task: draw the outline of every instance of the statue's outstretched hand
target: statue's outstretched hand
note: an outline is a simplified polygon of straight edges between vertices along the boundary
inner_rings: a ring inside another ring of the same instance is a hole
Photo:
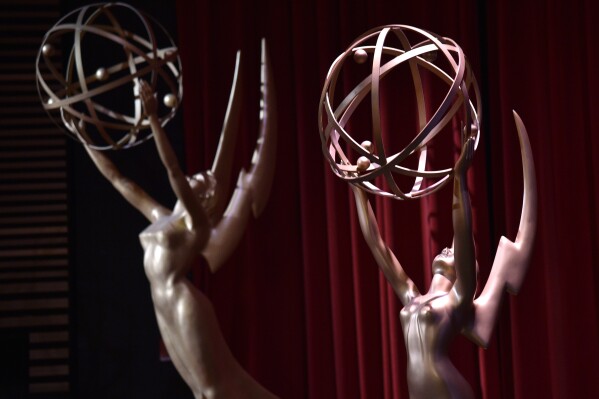
[[[150,85],[144,80],[140,79],[139,81],[140,89],[140,97],[146,116],[153,116],[157,114],[158,104],[155,96]]]
[[[474,136],[470,136],[463,145],[461,154],[454,168],[454,173],[459,176],[465,175],[472,162],[473,157],[474,155],[476,138]]]

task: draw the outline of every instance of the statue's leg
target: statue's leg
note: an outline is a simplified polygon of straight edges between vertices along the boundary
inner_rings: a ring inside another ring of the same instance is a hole
[[[194,387],[199,386],[199,382],[195,381],[195,377],[186,366],[179,353],[176,343],[177,339],[173,338],[173,335],[168,327],[168,323],[165,322],[163,317],[156,311],[157,320],[162,338],[170,358],[178,373],[192,390],[196,399],[204,399],[203,393],[195,391]]]
[[[202,394],[213,389],[225,380],[230,380],[231,375],[235,375],[239,366],[234,360],[222,336],[214,310],[210,301],[185,278],[151,280],[152,294],[159,327],[166,347],[176,368],[198,399],[202,398]]]
[[[241,367],[233,357],[221,333],[216,315],[210,301],[186,279],[176,279],[170,284],[165,284],[156,292],[153,285],[153,296],[158,322],[163,339],[175,366],[194,394],[197,399],[236,399],[272,399],[276,398],[251,378]]]

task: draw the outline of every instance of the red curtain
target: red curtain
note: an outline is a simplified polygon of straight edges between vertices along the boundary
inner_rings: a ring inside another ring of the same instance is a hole
[[[474,213],[480,285],[485,283],[500,235],[515,238],[520,214],[522,187],[519,147],[511,110],[516,109],[527,126],[534,153],[538,181],[539,221],[533,261],[520,294],[506,300],[490,348],[484,352],[460,337],[452,349],[452,358],[480,398],[559,398],[594,397],[599,391],[599,350],[597,286],[598,234],[599,163],[593,155],[599,152],[599,120],[593,110],[599,109],[599,58],[595,39],[599,33],[597,4],[590,0],[567,4],[558,0],[522,2],[514,0],[483,2],[461,0],[453,2],[287,1],[178,1],[179,40],[184,66],[184,117],[188,172],[209,168],[213,159],[229,93],[236,49],[242,50],[245,107],[237,147],[237,168],[248,167],[258,129],[260,38],[266,37],[272,62],[278,101],[278,148],[275,178],[269,204],[259,219],[251,222],[242,244],[226,265],[214,275],[204,272],[202,288],[214,303],[225,337],[240,363],[262,384],[283,398],[408,398],[405,376],[406,355],[398,317],[400,304],[379,271],[359,231],[355,210],[347,185],[333,176],[321,153],[317,123],[318,101],[329,64],[359,35],[372,27],[389,23],[411,24],[457,40],[468,56],[483,91],[484,107],[482,141],[469,177]],[[452,240],[449,187],[439,194],[409,203],[371,198],[386,240],[421,290],[428,288],[431,259]],[[385,103],[385,121],[396,122],[394,103]]]

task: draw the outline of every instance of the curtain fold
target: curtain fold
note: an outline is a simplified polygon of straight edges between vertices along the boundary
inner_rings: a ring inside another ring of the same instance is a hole
[[[595,156],[599,151],[597,106],[599,102],[599,57],[596,50],[598,6],[590,0],[567,4],[556,0],[524,2],[513,0],[482,2],[463,0],[452,2],[319,1],[287,2],[270,0],[177,2],[179,41],[184,67],[184,119],[188,173],[211,167],[230,90],[236,50],[242,49],[243,108],[234,169],[248,167],[258,132],[260,39],[265,36],[274,72],[278,113],[278,140],[276,172],[271,197],[263,215],[251,222],[243,242],[230,260],[214,276],[204,271],[201,285],[214,304],[224,334],[235,356],[256,380],[283,398],[408,398],[406,379],[406,354],[398,316],[400,303],[378,270],[359,229],[353,198],[346,184],[335,177],[322,156],[317,124],[318,102],[326,74],[333,60],[360,34],[373,27],[390,23],[413,25],[455,39],[466,52],[483,92],[484,107],[482,140],[469,176],[481,290],[488,276],[500,235],[515,239],[520,217],[522,190],[520,151],[511,109],[518,111],[528,129],[536,164],[539,201],[539,221],[533,260],[520,295],[506,299],[489,350],[478,349],[464,338],[456,340],[450,355],[479,398],[556,398],[589,397],[596,391],[594,380],[599,373],[599,312],[597,293],[599,166]],[[429,287],[431,259],[451,242],[451,188],[419,201],[400,202],[371,197],[383,236],[421,292]],[[383,108],[383,126],[404,126],[394,110],[406,105],[398,94],[387,91]],[[457,150],[431,152],[433,161],[457,156]],[[370,121],[354,120],[351,128],[368,129]],[[339,80],[340,88],[351,90],[351,80]],[[400,138],[389,133],[386,139],[393,143]],[[413,96],[413,87],[405,86],[406,94]],[[416,133],[407,127],[401,134]]]

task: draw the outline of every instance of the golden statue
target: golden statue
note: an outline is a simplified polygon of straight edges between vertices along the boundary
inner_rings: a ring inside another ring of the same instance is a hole
[[[478,99],[478,87],[460,47],[453,41],[419,29],[402,25],[391,25],[371,30],[358,38],[333,64],[327,78],[321,99],[320,131],[325,155],[335,173],[352,185],[360,224],[363,235],[378,265],[403,305],[400,317],[408,358],[407,379],[411,399],[474,399],[471,388],[449,359],[448,350],[453,338],[461,332],[483,348],[488,345],[504,290],[515,293],[519,290],[529,263],[536,226],[536,182],[531,148],[524,125],[514,111],[521,146],[524,181],[524,200],[519,232],[514,243],[502,236],[489,279],[481,295],[476,298],[477,269],[470,202],[466,176],[478,142],[480,110],[470,99],[469,91],[473,91]],[[380,234],[376,218],[367,197],[367,192],[403,200],[421,197],[432,193],[453,177],[452,221],[454,237],[452,246],[435,257],[432,265],[433,277],[428,293],[421,294]],[[414,83],[421,131],[405,149],[391,156],[386,154],[382,138],[379,105],[379,80],[402,62],[408,62]],[[462,150],[454,167],[433,171],[427,170],[426,144],[454,118],[461,119]],[[344,61],[351,56],[359,63],[363,62],[373,53],[372,72],[335,107],[333,103],[336,81]],[[369,140],[358,144],[345,129],[345,125],[369,90],[371,94],[374,146]],[[426,68],[444,81],[449,87],[449,92],[428,121],[419,68]],[[393,174],[414,177],[415,181],[409,193],[402,191],[395,182]],[[396,35],[404,48],[400,49],[385,46],[385,37],[392,32]],[[399,164],[410,155],[418,156],[418,169],[410,169]],[[444,70],[433,62],[439,53],[445,56],[450,70]],[[376,177],[382,177],[390,188],[390,193],[373,184]],[[354,161],[341,144],[341,140],[345,141],[358,158]],[[421,36],[414,46],[406,34]],[[381,54],[393,56],[383,65]],[[367,45],[368,39],[376,39],[376,45]],[[424,179],[435,180],[424,187]]]
[[[172,210],[160,205],[134,182],[124,177],[104,153],[85,145],[87,152],[99,170],[133,207],[142,213],[151,223],[139,236],[144,252],[144,269],[149,281],[157,322],[167,350],[177,370],[193,392],[195,398],[277,398],[251,378],[233,357],[221,333],[213,307],[208,298],[193,286],[187,276],[193,263],[202,255],[213,273],[218,270],[234,250],[243,235],[250,213],[257,217],[262,211],[268,199],[274,171],[276,143],[274,96],[269,61],[263,41],[262,76],[262,100],[260,126],[260,134],[250,170],[240,172],[235,190],[227,205],[226,196],[230,175],[241,100],[239,71],[240,59],[238,54],[233,87],[215,161],[211,170],[186,177],[182,170],[157,116],[157,101],[151,87],[147,82],[140,80],[140,97],[146,115],[150,122],[153,135],[162,162],[166,169],[171,186],[178,200]],[[82,125],[71,122],[70,130],[77,129],[83,141],[88,141]]]
[[[139,235],[144,251],[144,268],[149,281],[157,321],[165,345],[176,368],[197,398],[245,398],[268,399],[276,397],[259,385],[235,360],[222,335],[212,305],[206,296],[194,287],[187,278],[191,265],[203,256],[212,272],[219,269],[240,242],[251,212],[256,217],[262,212],[268,199],[274,172],[276,144],[276,113],[272,74],[264,40],[262,44],[260,130],[250,170],[240,172],[232,197],[228,199],[235,145],[241,109],[240,56],[238,52],[233,84],[217,152],[212,169],[189,177],[185,176],[163,129],[176,112],[182,97],[182,74],[178,50],[167,32],[152,18],[123,2],[84,6],[68,14],[46,33],[37,57],[36,74],[41,101],[49,116],[63,124],[70,134],[81,141],[98,169],[122,196],[152,223]],[[129,148],[153,137],[171,186],[178,200],[172,210],[162,206],[134,182],[123,176],[113,162],[100,150]],[[61,68],[62,58],[55,48],[63,48],[71,43],[65,68]],[[103,57],[87,57],[100,51]],[[161,90],[161,104],[155,98]]]

